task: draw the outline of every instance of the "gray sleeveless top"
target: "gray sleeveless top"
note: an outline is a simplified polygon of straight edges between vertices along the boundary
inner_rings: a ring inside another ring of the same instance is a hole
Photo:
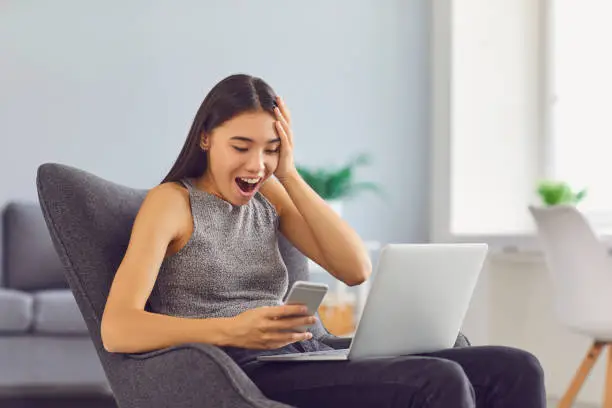
[[[164,259],[149,299],[151,310],[158,313],[182,317],[206,318],[215,317],[231,317],[251,308],[281,304],[288,287],[288,273],[278,247],[279,217],[274,206],[258,191],[248,203],[242,206],[236,206],[214,195],[196,188],[190,179],[180,181],[188,188],[193,222],[193,233],[186,245],[176,253]]]

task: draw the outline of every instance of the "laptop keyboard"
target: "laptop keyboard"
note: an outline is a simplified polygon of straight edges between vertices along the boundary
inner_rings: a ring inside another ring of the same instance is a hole
[[[314,355],[343,355],[348,354],[348,349],[341,349],[337,350],[335,349],[333,350],[326,350],[310,352],[304,352],[299,354],[305,356]]]

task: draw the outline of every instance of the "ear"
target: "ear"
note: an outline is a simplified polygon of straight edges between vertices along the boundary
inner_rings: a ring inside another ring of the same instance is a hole
[[[203,150],[208,150],[210,147],[210,138],[206,133],[202,133],[200,139],[200,148]]]

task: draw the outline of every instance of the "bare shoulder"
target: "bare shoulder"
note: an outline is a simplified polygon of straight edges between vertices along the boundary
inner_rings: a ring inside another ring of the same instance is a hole
[[[149,190],[142,205],[140,210],[150,211],[152,209],[158,210],[157,215],[162,216],[166,216],[173,213],[179,209],[189,209],[189,195],[186,188],[180,186],[176,183],[168,182],[156,186]]]
[[[180,202],[188,202],[189,196],[187,189],[183,186],[175,182],[165,182],[167,183],[160,184],[150,189],[147,195],[151,197],[155,200],[160,201],[166,204],[177,204]]]
[[[184,230],[186,225],[190,224],[191,214],[188,191],[184,187],[172,182],[168,182],[156,186],[149,190],[139,210],[135,224],[148,225],[147,230],[151,231],[155,230],[169,234],[173,238],[178,238]]]

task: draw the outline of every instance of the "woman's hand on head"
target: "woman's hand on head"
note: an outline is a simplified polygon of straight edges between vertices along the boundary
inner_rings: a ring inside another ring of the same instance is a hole
[[[280,306],[261,307],[248,310],[232,318],[231,331],[229,346],[251,349],[276,349],[292,343],[312,338],[312,333],[299,331],[298,327],[312,325],[316,320],[315,316],[306,315],[307,309],[300,305],[282,305]]]
[[[279,162],[274,174],[281,182],[289,176],[297,172],[294,162],[293,153],[293,133],[291,127],[291,116],[289,111],[281,97],[277,97],[277,106],[274,110],[277,119],[275,123],[277,134],[281,140],[280,147]]]

